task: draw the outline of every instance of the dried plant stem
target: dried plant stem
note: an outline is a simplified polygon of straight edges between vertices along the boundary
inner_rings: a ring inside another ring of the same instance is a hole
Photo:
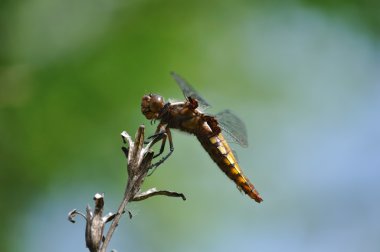
[[[125,132],[122,133],[123,140],[125,141],[125,138],[129,143],[129,151],[124,151],[128,158],[128,180],[125,191],[123,199],[113,220],[100,250],[100,252],[105,252],[108,245],[124,211],[128,203],[128,202],[132,201],[135,196],[140,190],[140,188],[148,172],[153,157],[153,153],[154,152],[150,151],[151,144],[148,144],[144,149],[144,127],[143,125],[139,127],[134,143],[131,139],[129,135]]]
[[[104,241],[100,250],[100,252],[106,252],[106,249],[111,239],[113,234],[117,227],[121,217],[127,205],[131,198],[131,194],[126,194],[122,202],[119,207],[114,219],[109,229]]]
[[[75,209],[69,212],[68,218],[71,222],[75,223],[74,219],[76,215],[80,215],[86,219],[86,245],[90,252],[106,252],[108,246],[111,240],[112,236],[118,225],[122,215],[125,211],[127,204],[132,201],[140,201],[156,195],[162,195],[172,197],[180,197],[184,200],[187,200],[183,194],[171,191],[163,190],[158,190],[153,188],[141,193],[140,190],[142,184],[145,178],[148,174],[149,169],[153,167],[151,164],[154,154],[151,148],[155,143],[162,139],[160,135],[157,136],[144,147],[144,127],[142,124],[138,129],[134,142],[132,139],[125,131],[121,133],[124,143],[128,142],[129,148],[123,146],[122,149],[128,160],[128,164],[127,168],[128,174],[128,178],[122,202],[115,214],[110,213],[103,217],[104,201],[104,194],[95,194],[94,198],[95,204],[95,209],[94,213],[89,206],[87,206],[85,215]],[[105,238],[103,240],[103,232],[106,223],[110,222],[112,221]]]

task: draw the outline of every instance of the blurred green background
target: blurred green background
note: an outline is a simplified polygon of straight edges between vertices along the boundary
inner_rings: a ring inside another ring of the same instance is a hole
[[[145,123],[149,134],[155,130],[140,113],[140,98],[147,93],[159,93],[165,97],[182,99],[182,94],[168,73],[173,70],[185,77],[213,106],[213,113],[228,107],[245,120],[248,131],[250,145],[248,149],[236,148],[242,168],[264,198],[263,204],[257,204],[238,192],[234,184],[220,172],[194,137],[177,132],[173,136],[176,149],[171,158],[145,181],[144,188],[156,187],[185,193],[188,201],[159,197],[129,205],[128,209],[134,214],[134,219],[123,218],[109,247],[124,251],[380,251],[380,194],[380,43],[380,5],[378,1],[236,1],[193,1],[47,0],[11,1],[0,2],[0,161],[1,205],[0,251],[86,251],[84,240],[84,222],[80,218],[75,226],[66,220],[67,213],[74,208],[84,210],[96,192],[105,192],[106,211],[115,211],[122,197],[126,176],[126,161],[121,151],[120,132],[126,130],[133,136],[140,124]]]

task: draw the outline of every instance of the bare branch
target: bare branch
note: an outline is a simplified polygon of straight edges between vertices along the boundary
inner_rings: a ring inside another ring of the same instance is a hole
[[[116,213],[114,214],[110,213],[102,217],[104,206],[104,194],[97,194],[94,196],[95,206],[94,213],[88,205],[86,209],[86,216],[75,209],[70,212],[68,217],[69,221],[74,222],[75,215],[80,215],[86,219],[86,245],[91,252],[105,252],[122,215],[125,211],[126,205],[131,201],[140,201],[156,195],[163,195],[173,197],[180,197],[184,200],[186,200],[185,196],[180,193],[169,191],[159,191],[154,188],[142,193],[138,193],[144,180],[147,176],[154,154],[150,149],[153,145],[162,139],[162,136],[153,137],[153,138],[144,148],[144,126],[141,125],[136,134],[134,142],[130,135],[124,131],[121,134],[124,144],[128,143],[128,147],[123,146],[122,149],[128,160],[128,164],[127,168],[128,176],[127,184],[125,190],[123,199]],[[105,224],[112,221],[105,238],[103,235]],[[128,211],[130,219],[133,215]]]
[[[123,131],[121,134],[124,143],[128,142],[129,148],[124,147],[123,150],[128,159],[128,164],[127,168],[128,174],[128,179],[122,203],[121,203],[117,212],[114,217],[111,225],[105,238],[102,246],[100,252],[105,252],[107,247],[118,224],[128,202],[133,201],[140,190],[142,184],[144,180],[147,176],[154,154],[150,148],[157,142],[157,138],[153,138],[144,148],[144,131],[145,127],[141,125],[138,130],[135,137],[135,141],[132,141],[132,139],[127,132]],[[166,194],[162,193],[160,194],[165,195],[184,198],[183,194],[171,192]],[[145,198],[147,198],[154,195],[146,195]],[[129,212],[130,219],[132,216],[130,212]],[[175,194],[181,195],[183,196],[175,196]],[[156,196],[160,193],[155,192]],[[142,198],[139,200],[143,200]]]

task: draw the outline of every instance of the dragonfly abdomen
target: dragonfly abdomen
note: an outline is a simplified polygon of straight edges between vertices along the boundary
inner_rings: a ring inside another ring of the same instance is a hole
[[[242,172],[238,163],[231,149],[221,133],[217,135],[207,138],[203,136],[198,138],[205,149],[209,154],[214,161],[219,167],[229,178],[235,182],[239,190],[242,190],[253,199],[257,202],[263,201],[258,192],[253,185],[248,179]]]

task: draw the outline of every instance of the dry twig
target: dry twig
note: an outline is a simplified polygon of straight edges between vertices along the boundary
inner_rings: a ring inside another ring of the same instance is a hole
[[[154,154],[151,148],[154,144],[160,140],[161,136],[156,137],[144,147],[144,127],[142,124],[138,129],[134,142],[132,139],[124,130],[121,134],[124,143],[128,142],[129,148],[125,147],[121,147],[128,160],[128,165],[127,169],[128,173],[128,178],[123,199],[116,213],[114,214],[110,213],[106,216],[102,216],[104,204],[104,195],[98,193],[94,196],[95,204],[95,209],[93,213],[91,211],[91,207],[87,206],[85,215],[75,209],[70,212],[68,217],[71,222],[75,222],[74,217],[79,214],[86,219],[86,246],[89,248],[90,252],[105,252],[123,213],[124,213],[127,203],[133,201],[140,201],[156,195],[163,195],[173,197],[180,197],[184,200],[186,200],[185,196],[180,193],[169,191],[160,191],[154,188],[142,193],[139,193],[142,184],[149,171]],[[105,224],[111,221],[112,222],[105,237],[103,235]]]

